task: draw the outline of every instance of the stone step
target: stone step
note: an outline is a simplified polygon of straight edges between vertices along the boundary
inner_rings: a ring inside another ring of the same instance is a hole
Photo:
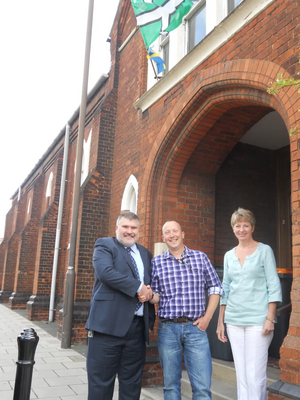
[[[223,381],[219,380],[215,378],[212,378],[212,384],[211,388],[212,396],[212,400],[236,400],[237,398],[236,390],[236,386]],[[163,386],[157,386],[155,387],[147,388],[143,388],[141,394],[140,400],[163,400]],[[181,400],[190,400],[192,397],[192,392],[187,375],[185,378],[185,371],[184,371],[181,383],[182,383],[182,393]]]
[[[234,365],[234,362],[214,359],[212,361],[213,372],[212,373],[212,377],[227,382],[231,384],[236,385],[236,377]],[[268,365],[267,369],[268,385],[280,379],[280,372],[279,368],[275,368]]]
[[[235,384],[229,383],[225,381],[212,376],[212,382],[211,386],[212,400],[237,400],[237,394],[236,396],[237,389]],[[192,398],[192,391],[187,372],[183,370],[182,377],[182,393],[190,399]]]
[[[213,359],[212,362],[213,367],[211,393],[212,391],[212,400],[237,400],[236,376],[233,362]],[[163,386],[156,386],[155,387],[143,388],[141,395],[140,400],[163,400]],[[184,370],[182,374],[181,386],[182,390],[182,400],[191,399],[192,397],[192,392],[187,372]],[[268,367],[267,371],[268,375],[268,385],[280,379],[280,372],[278,368]]]
[[[162,400],[164,399],[163,392],[163,387],[161,386],[154,386],[156,387],[144,388],[142,389],[141,393],[140,400]],[[190,400],[191,398],[182,393],[181,399],[184,400]]]

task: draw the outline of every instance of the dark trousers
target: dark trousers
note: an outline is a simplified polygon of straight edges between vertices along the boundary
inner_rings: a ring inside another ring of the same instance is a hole
[[[135,317],[127,334],[123,337],[118,337],[94,332],[94,337],[89,339],[87,354],[88,392],[88,400],[111,400],[113,396],[114,386],[116,375],[118,375],[119,385],[119,400],[138,400],[140,397],[143,367],[145,362],[145,355],[146,351],[144,333],[144,323],[143,318]]]

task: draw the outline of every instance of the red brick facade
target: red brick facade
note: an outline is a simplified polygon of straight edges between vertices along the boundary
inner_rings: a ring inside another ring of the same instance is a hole
[[[109,78],[101,82],[89,97],[86,120],[85,139],[92,133],[88,175],[81,187],[78,240],[76,262],[76,278],[73,335],[73,341],[86,341],[86,333],[84,329],[94,277],[92,262],[93,244],[98,237],[113,235],[125,186],[132,173],[139,183],[138,202],[138,213],[141,220],[140,242],[153,251],[155,242],[161,242],[161,226],[167,219],[177,219],[185,229],[187,246],[205,251],[216,266],[221,266],[225,252],[235,245],[229,222],[231,213],[240,206],[253,210],[257,218],[256,239],[271,245],[276,255],[280,251],[277,231],[279,178],[282,161],[281,153],[239,142],[248,130],[270,112],[277,111],[286,125],[286,132],[300,121],[300,96],[293,88],[282,90],[272,96],[267,93],[267,89],[280,73],[287,77],[295,77],[299,68],[300,2],[287,0],[273,2],[144,112],[138,111],[133,105],[147,90],[147,66],[146,51],[140,32],[136,33],[122,50],[118,50],[137,24],[130,1],[123,0],[119,7],[112,32],[111,44],[112,64]],[[60,185],[64,136],[63,130],[52,147],[22,185],[21,198],[16,193],[7,218],[5,237],[0,247],[1,301],[10,301],[10,307],[25,308],[29,319],[47,319],[49,300]],[[281,381],[300,386],[300,191],[299,183],[300,140],[295,134],[290,139],[287,183],[291,198],[292,220],[292,258],[293,278],[291,297],[292,308],[288,331],[280,351]],[[78,127],[78,115],[72,119],[56,290],[56,318],[61,328],[65,273],[67,269]],[[147,382],[155,384],[161,381],[161,372],[158,366],[147,366]],[[50,200],[44,196],[51,171],[54,175]],[[269,399],[284,399],[269,393]],[[31,199],[31,212],[27,213],[29,199]],[[156,331],[151,338],[156,339]]]

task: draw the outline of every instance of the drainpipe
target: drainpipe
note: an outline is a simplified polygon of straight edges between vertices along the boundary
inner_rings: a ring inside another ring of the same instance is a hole
[[[63,210],[64,196],[65,190],[66,176],[68,156],[70,125],[68,124],[66,125],[65,134],[64,150],[63,161],[62,174],[61,179],[60,194],[59,203],[57,224],[55,244],[53,266],[52,274],[51,291],[50,297],[49,316],[49,322],[54,322],[54,309],[55,297],[56,281],[58,260],[61,230]]]

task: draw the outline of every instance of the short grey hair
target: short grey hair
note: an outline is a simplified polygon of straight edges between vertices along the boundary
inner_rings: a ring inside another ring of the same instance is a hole
[[[231,219],[231,226],[233,227],[237,222],[242,220],[250,223],[252,227],[255,226],[256,222],[255,217],[252,211],[246,209],[240,208],[239,208],[232,214]]]
[[[130,211],[124,211],[123,210],[117,219],[116,224],[116,226],[119,226],[121,219],[124,218],[131,220],[137,220],[138,222],[138,226],[140,226],[140,221],[138,216],[134,213]]]

